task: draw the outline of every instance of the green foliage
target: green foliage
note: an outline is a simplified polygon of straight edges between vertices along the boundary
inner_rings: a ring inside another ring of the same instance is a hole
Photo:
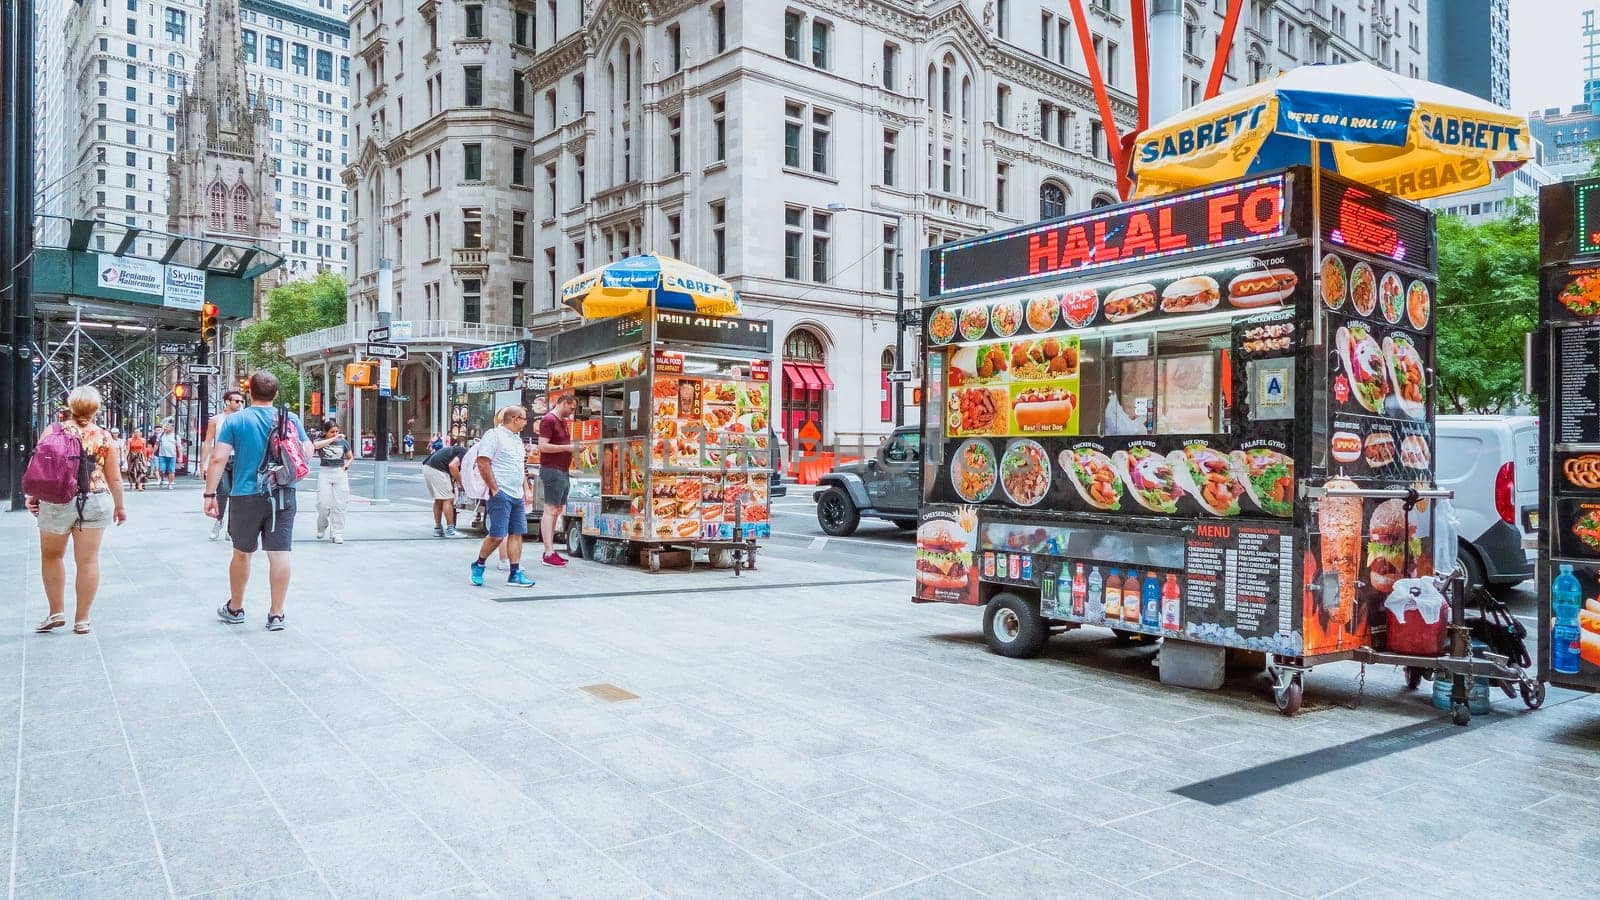
[[[323,328],[344,324],[346,317],[346,284],[342,276],[332,272],[322,272],[314,277],[280,284],[268,293],[264,306],[264,318],[240,329],[235,336],[234,346],[240,357],[241,373],[263,369],[276,375],[280,383],[280,402],[292,405],[298,397],[299,387],[298,372],[283,349],[289,338]]]
[[[1437,401],[1441,412],[1496,413],[1523,398],[1524,335],[1536,328],[1538,316],[1538,223],[1530,203],[1515,200],[1502,218],[1473,226],[1454,216],[1440,216],[1437,223],[1439,285],[1436,313],[1437,355]]]

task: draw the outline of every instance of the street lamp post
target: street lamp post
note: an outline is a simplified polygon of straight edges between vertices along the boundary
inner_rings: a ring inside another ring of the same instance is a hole
[[[895,229],[895,282],[896,300],[894,365],[900,369],[906,369],[904,343],[906,324],[906,316],[904,290],[903,223],[903,214],[881,210],[852,207],[842,203],[829,203],[826,208],[833,212],[854,211],[893,220]],[[893,394],[894,424],[898,427],[904,424],[904,393],[900,383],[896,382],[889,387]]]

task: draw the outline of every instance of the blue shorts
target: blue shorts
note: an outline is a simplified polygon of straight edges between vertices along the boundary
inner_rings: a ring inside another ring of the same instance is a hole
[[[175,471],[175,463],[176,461],[174,457],[158,456],[156,458],[158,472],[161,474],[173,474]]]
[[[527,521],[523,497],[502,491],[492,496],[487,502],[488,535],[492,537],[503,538],[509,534],[523,535],[527,534]]]

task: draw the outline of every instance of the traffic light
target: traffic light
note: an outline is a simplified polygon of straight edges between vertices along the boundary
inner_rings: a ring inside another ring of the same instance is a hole
[[[239,390],[247,394],[248,395],[250,388],[250,378],[247,376],[240,378],[238,384]]]
[[[177,400],[183,400],[187,398],[189,391],[189,385],[185,383],[179,383],[173,386],[173,397]]]
[[[207,302],[202,305],[201,328],[201,340],[209,342],[216,336],[218,324],[218,308],[214,303]]]

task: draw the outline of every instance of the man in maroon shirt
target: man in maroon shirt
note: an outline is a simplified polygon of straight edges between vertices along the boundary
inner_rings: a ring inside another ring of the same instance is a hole
[[[558,397],[539,423],[540,478],[543,500],[541,532],[544,548],[542,559],[544,565],[555,567],[567,566],[567,560],[554,550],[554,534],[557,521],[564,509],[568,494],[570,465],[578,444],[571,439],[570,423],[576,404],[574,396],[569,393]]]

